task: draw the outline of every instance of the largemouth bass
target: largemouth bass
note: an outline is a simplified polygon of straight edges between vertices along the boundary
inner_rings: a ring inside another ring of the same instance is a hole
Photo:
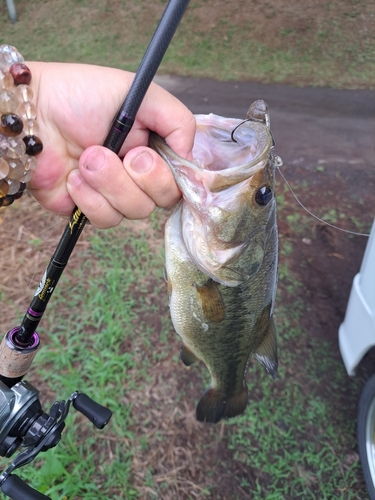
[[[176,331],[183,341],[180,356],[185,365],[189,366],[197,359],[204,362],[211,374],[211,386],[203,395],[196,409],[196,416],[199,421],[216,423],[222,419],[237,416],[245,410],[248,398],[245,375],[250,355],[254,355],[274,378],[277,372],[277,345],[273,316],[277,279],[277,240],[276,207],[274,192],[274,175],[276,163],[281,161],[273,152],[273,140],[269,127],[269,118],[267,104],[259,99],[250,106],[246,121],[211,115],[196,115],[197,128],[192,162],[180,157],[155,133],[150,135],[150,144],[167,162],[184,197],[167,222],[165,231],[166,269],[171,317]]]

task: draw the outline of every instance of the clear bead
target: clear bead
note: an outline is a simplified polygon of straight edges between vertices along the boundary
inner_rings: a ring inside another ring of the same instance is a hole
[[[24,132],[24,135],[38,135],[39,133],[39,126],[36,120],[30,120],[25,120],[23,132]]]
[[[0,52],[0,70],[7,72],[9,69],[9,63],[8,65],[7,60],[4,54]]]
[[[27,156],[29,155],[25,155],[19,159],[24,163],[24,167],[26,171],[33,171],[35,170],[37,165],[37,161],[35,157]]]
[[[3,179],[7,177],[9,172],[9,165],[7,161],[2,158],[0,158],[0,179]]]
[[[6,196],[9,190],[9,186],[8,182],[4,180],[0,180],[0,197],[2,197]]]
[[[9,144],[7,139],[1,134],[0,135],[0,158],[4,157],[7,153],[9,148]]]
[[[12,158],[18,158],[24,155],[26,151],[26,146],[23,140],[20,138],[8,137],[9,148],[7,153],[7,157]]]
[[[24,173],[25,169],[23,164],[21,160],[19,159],[10,159],[8,160],[9,168],[8,179],[15,179],[20,180],[22,177]]]
[[[3,71],[0,68],[0,89],[3,90],[3,89],[8,90],[12,88],[14,84],[14,81],[12,76],[9,72]]]
[[[22,103],[19,109],[21,115],[24,120],[32,120],[36,119],[37,113],[36,106],[30,102],[24,102],[26,103]]]
[[[32,179],[33,175],[33,171],[29,170],[30,171],[26,171],[22,177],[21,180],[22,183],[27,183]]]
[[[32,101],[33,95],[31,88],[27,85],[22,84],[17,86],[16,90],[16,94],[19,98],[19,99],[25,103],[28,102]]]
[[[18,52],[16,48],[10,45],[5,44],[0,46],[0,51],[5,57],[9,65],[10,66],[16,63],[22,63],[22,65],[25,61],[22,55]]]
[[[17,193],[19,191],[20,187],[21,181],[16,179],[8,179],[7,181],[9,186],[9,190],[7,194],[9,195],[13,195]]]
[[[8,113],[15,112],[19,106],[19,102],[15,94],[7,90],[4,90],[0,91],[0,111],[4,113]]]

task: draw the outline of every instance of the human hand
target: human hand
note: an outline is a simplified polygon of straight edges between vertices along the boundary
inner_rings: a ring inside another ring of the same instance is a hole
[[[27,62],[32,74],[31,85],[37,107],[37,120],[40,130],[38,134],[43,143],[43,151],[37,156],[38,166],[27,188],[44,207],[61,215],[70,215],[76,204],[95,227],[104,228],[116,225],[124,218],[135,219],[147,217],[156,206],[169,207],[178,201],[180,194],[169,168],[157,153],[147,147],[149,130],[153,130],[166,139],[167,143],[181,156],[190,158],[195,132],[195,119],[186,107],[166,91],[154,84],[151,85],[142,103],[133,126],[118,156],[101,145],[106,137],[113,118],[124,99],[134,75],[120,70],[95,66],[72,64]]]

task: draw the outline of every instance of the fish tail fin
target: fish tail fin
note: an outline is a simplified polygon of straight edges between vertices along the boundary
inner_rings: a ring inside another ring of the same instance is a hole
[[[199,422],[216,423],[225,418],[231,418],[243,413],[246,407],[248,399],[248,392],[245,384],[238,392],[231,396],[227,397],[217,389],[211,388],[206,391],[199,402],[196,411],[196,417]]]
[[[274,322],[273,317],[270,317],[267,327],[266,333],[261,344],[257,348],[255,355],[257,359],[264,367],[270,375],[275,379],[277,375],[278,366],[277,347],[276,334],[276,330]]]
[[[196,416],[197,420],[201,422],[216,423],[220,421],[224,416],[225,404],[225,398],[222,393],[218,390],[213,388],[209,388],[203,395],[198,404],[196,410]]]
[[[225,418],[231,418],[239,415],[244,412],[247,405],[248,399],[248,390],[246,384],[241,388],[242,389],[230,397],[226,399],[225,413]]]

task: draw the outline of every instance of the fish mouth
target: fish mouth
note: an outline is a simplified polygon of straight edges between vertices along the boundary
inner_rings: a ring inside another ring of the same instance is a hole
[[[267,127],[260,123],[220,117],[216,115],[211,114],[209,115],[196,115],[197,128],[193,151],[194,164],[201,170],[217,172],[228,175],[233,175],[237,169],[240,171],[246,169],[247,176],[251,175],[256,172],[251,172],[253,166],[262,161],[268,154],[271,144],[272,139]],[[236,137],[234,141],[232,132],[236,128]]]
[[[181,157],[176,153],[160,138],[152,132],[150,136],[150,146],[157,151],[168,164],[174,176],[176,182],[185,197],[189,198],[190,202],[194,204],[195,198],[194,194],[202,188],[207,192],[214,193],[235,185],[254,175],[266,165],[272,143],[272,137],[268,128],[262,123],[249,121],[244,123],[239,119],[224,118],[213,114],[207,115],[196,115],[197,129],[192,154],[194,162]],[[236,142],[232,139],[231,135],[236,126]]]

